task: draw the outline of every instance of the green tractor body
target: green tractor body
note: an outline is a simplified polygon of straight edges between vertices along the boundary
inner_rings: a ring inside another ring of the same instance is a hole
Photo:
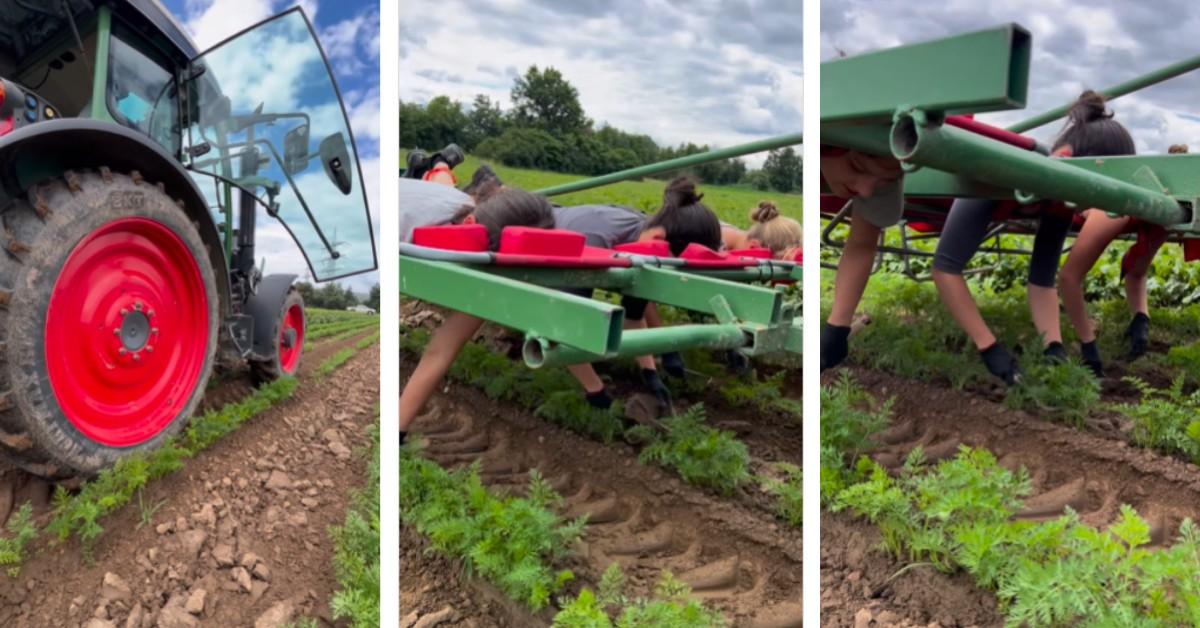
[[[289,240],[298,246],[315,281],[327,281],[376,269],[374,241],[357,152],[338,88],[308,19],[299,8],[282,13],[201,52],[157,0],[72,0],[56,3],[3,0],[0,9],[0,271],[0,455],[28,471],[50,478],[92,474],[134,451],[155,448],[181,430],[200,401],[214,364],[246,364],[260,380],[296,374],[304,342],[305,312],[291,274],[265,275],[256,258],[256,241],[281,251]]]

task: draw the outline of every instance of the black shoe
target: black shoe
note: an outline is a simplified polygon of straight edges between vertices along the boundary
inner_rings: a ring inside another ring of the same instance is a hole
[[[429,156],[422,150],[416,149],[409,152],[407,156],[406,168],[403,178],[416,179],[420,180],[433,164]]]
[[[399,432],[400,438],[400,445],[404,445],[406,440],[407,432],[405,431],[401,431]]]
[[[1001,342],[998,341],[986,349],[980,352],[980,356],[989,372],[1003,381],[1010,386],[1015,385],[1019,379],[1019,373],[1016,360]]]
[[[739,351],[735,350],[727,350],[725,354],[725,359],[729,372],[738,376],[744,375],[751,370],[751,364],[749,359]]]
[[[1130,340],[1130,346],[1129,359],[1133,360],[1145,354],[1147,350],[1149,340],[1148,336],[1149,316],[1140,312],[1135,314],[1130,323],[1125,335]]]
[[[464,161],[465,157],[463,151],[456,144],[451,143],[430,157],[429,168],[435,167],[438,163],[444,163],[452,170]]]
[[[671,352],[660,355],[664,371],[671,377],[679,379],[685,379],[686,375],[686,369],[681,355],[677,352]]]
[[[597,410],[606,410],[610,409],[613,403],[613,398],[607,393],[607,389],[602,389],[594,393],[585,393],[585,398],[592,407]]]
[[[1103,366],[1099,350],[1095,341],[1080,344],[1082,360],[1092,371],[1098,379],[1103,377]]]
[[[642,369],[642,378],[648,392],[652,393],[656,399],[660,410],[660,416],[666,416],[672,414],[672,402],[670,393],[659,377],[656,370],[650,369]]]
[[[1068,360],[1068,356],[1064,345],[1060,342],[1055,341],[1046,346],[1042,355],[1051,362],[1057,364],[1065,364]]]
[[[839,364],[848,356],[848,338],[851,331],[851,327],[832,325],[827,322],[822,326],[821,339],[820,370],[822,372]]]

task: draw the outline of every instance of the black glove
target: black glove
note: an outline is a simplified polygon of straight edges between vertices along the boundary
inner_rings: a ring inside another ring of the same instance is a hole
[[[399,440],[400,445],[404,445],[407,433],[406,431],[401,431],[399,432],[400,438],[400,442]]]
[[[424,175],[432,166],[430,158],[423,150],[416,149],[409,152],[407,156],[404,178],[415,179],[420,180]]]
[[[1046,346],[1043,353],[1044,357],[1054,364],[1065,364],[1068,360],[1068,356],[1064,345],[1060,342],[1055,341]]]
[[[660,355],[664,369],[669,376],[679,379],[684,379],[686,375],[685,365],[681,355],[677,352],[671,352]]]
[[[1015,385],[1019,377],[1016,360],[1001,342],[998,341],[986,349],[980,352],[980,356],[989,372],[1002,380],[1008,385]]]
[[[1090,368],[1097,378],[1103,378],[1103,366],[1099,350],[1095,340],[1091,342],[1081,343],[1080,347],[1083,362]]]
[[[725,354],[726,363],[729,371],[735,375],[743,375],[751,370],[750,360],[743,354],[736,350],[728,350]]]
[[[613,403],[612,397],[608,394],[606,389],[603,388],[595,393],[585,393],[585,398],[592,407],[597,410],[606,410],[610,409]]]
[[[820,368],[822,372],[841,363],[848,356],[848,338],[851,331],[851,327],[832,325],[827,322],[822,326],[820,356],[821,364]]]
[[[643,381],[648,391],[654,395],[659,405],[660,414],[665,415],[669,414],[671,410],[671,398],[670,393],[659,377],[657,371],[652,369],[642,369],[642,375]]]
[[[1132,360],[1144,355],[1147,349],[1149,340],[1148,336],[1149,316],[1140,312],[1135,314],[1130,323],[1125,335],[1130,340],[1130,349],[1129,358]]]

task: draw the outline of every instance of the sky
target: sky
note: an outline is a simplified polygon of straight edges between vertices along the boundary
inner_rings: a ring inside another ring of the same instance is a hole
[[[246,28],[299,4],[313,23],[334,72],[350,122],[365,182],[375,237],[379,236],[379,109],[379,0],[230,0],[165,0],[164,4],[176,17],[203,51]],[[294,272],[306,280],[308,271],[300,250],[277,221],[260,211],[256,255],[267,260],[266,273]],[[338,280],[364,295],[380,279],[377,271]],[[257,86],[266,99],[279,93],[281,87],[265,84]],[[284,65],[286,58],[271,59],[275,65]],[[249,85],[241,93],[247,93],[255,86]],[[231,95],[236,103],[239,95]]]
[[[555,67],[577,88],[585,112],[596,124],[607,123],[622,130],[650,135],[659,145],[690,143],[728,146],[801,130],[802,85],[801,4],[798,0],[572,0],[444,0],[433,10],[401,11],[399,89],[402,101],[424,103],[441,94],[469,104],[476,94],[486,94],[508,110],[513,79],[532,65]],[[765,154],[746,158],[753,165],[760,165]]]
[[[979,119],[1002,126],[1074,100],[1085,88],[1102,89],[1200,53],[1195,34],[1200,30],[1200,6],[1193,0],[1157,0],[1153,2],[1130,2],[1123,0],[1010,0],[986,3],[975,0],[945,0],[931,10],[916,11],[912,0],[821,0],[821,61],[907,43],[915,43],[1016,22],[1031,32],[1033,45],[1029,96],[1025,110],[981,115]],[[1192,152],[1200,152],[1200,71],[1194,71],[1158,85],[1111,101],[1110,108],[1135,139],[1139,152],[1164,153],[1170,144],[1189,143]],[[1061,128],[1061,121],[1029,133],[1047,143]]]

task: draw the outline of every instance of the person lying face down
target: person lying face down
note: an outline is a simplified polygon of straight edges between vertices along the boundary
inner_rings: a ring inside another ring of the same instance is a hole
[[[933,264],[933,279],[943,303],[954,319],[970,338],[989,372],[1011,386],[1020,377],[1015,358],[990,330],[980,314],[962,273],[984,240],[991,224],[996,201],[991,199],[958,199],[951,207],[936,249]],[[1027,283],[1028,297],[1033,322],[1042,339],[1044,355],[1059,362],[1067,358],[1062,344],[1056,283],[1059,260],[1073,217],[1072,212],[1044,204],[1037,216],[1039,223],[1034,240]],[[1134,154],[1134,143],[1128,133],[1107,111],[1102,96],[1090,90],[1083,93],[1070,110],[1066,125],[1051,148],[1054,156],[1101,156]],[[1088,237],[1081,234],[1086,249]]]
[[[753,225],[745,231],[730,225],[722,224],[722,237],[724,248],[728,250],[763,248],[770,250],[774,259],[788,260],[797,259],[801,250],[803,230],[799,222],[791,218],[781,215],[775,204],[768,201],[763,201],[749,213]]]

